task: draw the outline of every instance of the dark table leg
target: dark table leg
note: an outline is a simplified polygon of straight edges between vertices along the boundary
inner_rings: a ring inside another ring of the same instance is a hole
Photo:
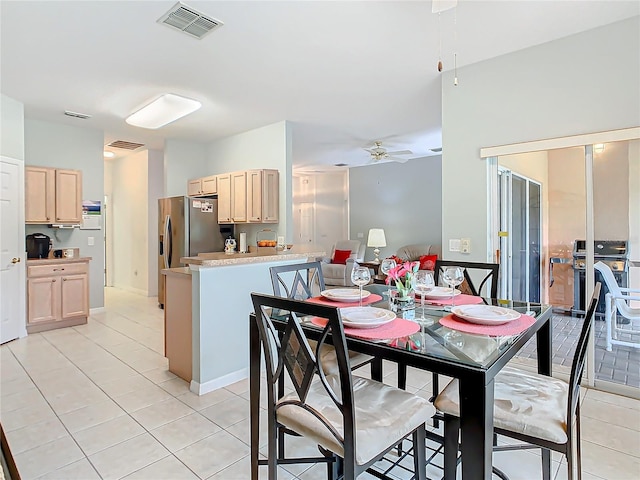
[[[260,402],[260,380],[261,352],[258,327],[254,320],[250,318],[250,420],[251,442],[251,480],[258,480],[259,441],[259,424]]]
[[[483,375],[479,374],[459,379],[461,440],[462,462],[462,479],[467,480],[490,480],[492,476],[493,419],[494,397],[494,383],[492,379],[485,387]]]

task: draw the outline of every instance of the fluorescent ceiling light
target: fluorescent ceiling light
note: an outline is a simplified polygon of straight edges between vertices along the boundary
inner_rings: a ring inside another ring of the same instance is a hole
[[[110,151],[106,151],[106,149],[103,153],[104,158],[111,158],[115,157],[115,153]]]
[[[126,118],[126,122],[131,125],[151,129],[157,129],[189,114],[199,109],[202,106],[200,102],[173,94],[165,94]]]

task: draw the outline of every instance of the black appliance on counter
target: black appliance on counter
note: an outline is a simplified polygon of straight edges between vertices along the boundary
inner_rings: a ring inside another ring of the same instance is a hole
[[[628,288],[628,242],[623,240],[594,240],[594,263],[601,261],[610,267],[619,286],[623,288]],[[585,289],[586,267],[586,240],[577,240],[574,242],[573,257],[574,283],[574,305],[572,313],[585,314]],[[601,282],[602,286],[596,312],[599,317],[604,316],[605,310],[605,296],[609,291],[599,270],[595,270],[595,282]]]
[[[52,245],[50,237],[40,233],[26,235],[26,250],[28,259],[37,259],[48,258]]]

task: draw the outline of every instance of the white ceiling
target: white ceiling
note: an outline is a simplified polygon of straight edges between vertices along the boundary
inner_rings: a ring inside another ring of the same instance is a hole
[[[438,16],[431,13],[431,1],[280,1],[184,1],[189,6],[224,22],[223,26],[199,41],[156,22],[176,1],[1,1],[1,91],[25,104],[26,117],[103,129],[106,143],[117,139],[143,143],[161,150],[166,137],[206,142],[283,120],[294,123],[294,166],[301,169],[323,169],[340,161],[352,166],[366,164],[369,155],[361,149],[380,139],[389,150],[411,149],[416,157],[431,155],[430,148],[441,147],[441,113],[440,76],[436,68],[438,60]],[[454,23],[456,19],[458,66],[466,65],[640,14],[639,1],[461,1],[456,9],[441,13],[442,55],[445,70],[453,67]],[[154,132],[127,125],[123,118],[166,91],[201,100],[201,110]],[[64,109],[93,115],[88,121],[63,116]]]

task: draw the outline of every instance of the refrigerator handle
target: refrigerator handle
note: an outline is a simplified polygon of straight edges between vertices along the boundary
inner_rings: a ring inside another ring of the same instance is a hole
[[[170,225],[171,219],[168,214],[165,218],[165,228],[163,242],[165,246],[163,254],[165,268],[171,268],[171,227]]]

